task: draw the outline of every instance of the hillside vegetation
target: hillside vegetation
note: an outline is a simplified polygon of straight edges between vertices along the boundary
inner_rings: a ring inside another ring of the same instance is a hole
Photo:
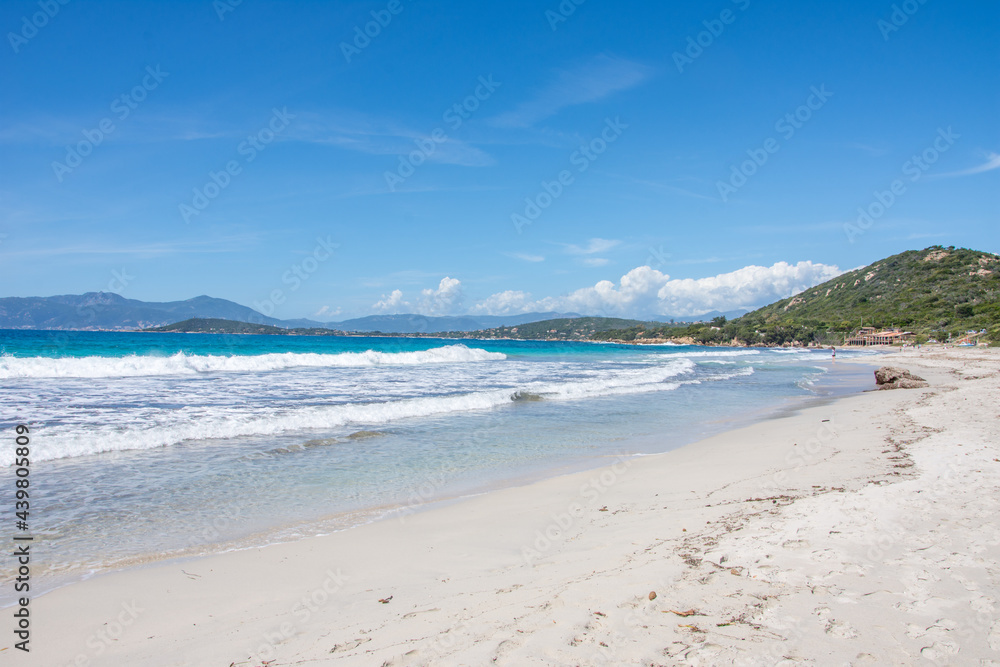
[[[657,324],[638,320],[598,317],[575,317],[551,319],[511,326],[503,326],[471,332],[455,332],[431,334],[443,337],[463,337],[521,339],[569,340],[590,340],[598,333],[613,330],[620,330],[627,327],[653,325]]]
[[[187,320],[164,326],[146,329],[143,331],[161,333],[204,333],[227,334],[255,334],[278,335],[337,335],[343,332],[320,328],[297,328],[287,329],[274,326],[236,321],[218,318],[192,318]]]
[[[862,325],[882,328],[899,327],[918,334],[917,341],[962,336],[966,331],[986,329],[993,343],[1000,343],[1000,257],[994,254],[952,247],[935,246],[922,250],[904,252],[852,271],[801,293],[761,308],[732,321],[718,318],[707,324],[701,323],[682,328],[642,327],[601,333],[596,338],[625,340],[658,337],[689,337],[699,343],[722,343],[778,345],[796,343],[807,344],[842,344],[846,335]]]

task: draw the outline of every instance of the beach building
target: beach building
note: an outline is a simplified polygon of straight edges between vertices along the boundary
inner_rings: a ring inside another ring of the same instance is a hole
[[[914,340],[915,336],[912,332],[907,332],[897,328],[885,330],[879,330],[874,327],[861,327],[845,339],[845,345],[852,346],[890,345],[898,343],[911,342]]]

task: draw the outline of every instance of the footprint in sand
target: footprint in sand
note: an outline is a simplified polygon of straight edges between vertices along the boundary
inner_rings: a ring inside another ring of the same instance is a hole
[[[793,550],[798,550],[806,548],[810,545],[806,540],[789,540],[784,542],[781,546],[786,549]]]
[[[352,650],[371,640],[371,638],[362,638],[350,641],[343,644],[336,644],[328,653],[333,653]]]
[[[846,639],[858,637],[856,630],[852,626],[845,622],[841,621],[829,621],[826,626],[825,631],[829,636]]]
[[[941,642],[935,642],[930,646],[921,649],[921,656],[935,662],[947,661],[947,656],[957,655],[961,648],[957,644],[952,642],[943,641]]]
[[[429,609],[421,610],[410,612],[404,615],[400,618],[406,619],[414,617],[421,614],[437,612],[441,610],[438,608],[433,608]]]
[[[1000,621],[997,621],[991,628],[988,638],[988,642],[991,649],[995,651],[1000,651]]]

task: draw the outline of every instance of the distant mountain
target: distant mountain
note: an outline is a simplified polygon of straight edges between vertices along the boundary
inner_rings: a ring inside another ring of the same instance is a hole
[[[344,331],[396,333],[444,333],[466,331],[473,332],[541,321],[584,317],[577,313],[535,312],[501,316],[482,315],[430,316],[415,314],[375,315],[335,322],[322,322],[304,318],[284,320],[266,316],[253,309],[228,300],[203,295],[182,301],[162,302],[147,302],[126,298],[111,292],[91,292],[80,295],[63,295],[48,297],[14,297],[0,298],[0,328],[15,329],[119,330],[144,329],[169,325],[192,318],[219,319],[288,328],[326,328]],[[708,319],[721,313],[714,312],[695,317],[656,317],[651,319],[664,322],[671,321],[684,322]],[[724,313],[729,317],[741,315],[744,311]]]
[[[201,296],[183,301],[167,302],[146,302],[125,298],[115,293],[91,292],[80,295],[64,295],[49,297],[16,297],[0,298],[0,328],[27,329],[129,329],[162,326],[193,317],[217,318],[285,327],[283,321],[265,316],[252,309],[224,299]]]
[[[413,333],[472,331],[560,317],[576,317],[576,314],[534,313],[506,316],[428,316],[413,314],[368,316],[339,322],[320,322],[308,319],[281,320],[263,315],[255,310],[228,300],[204,296],[173,302],[147,302],[126,298],[110,292],[92,292],[79,295],[63,295],[48,297],[14,297],[0,298],[0,328],[17,329],[143,329],[169,325],[192,318],[219,319],[288,328],[325,328],[358,332]]]

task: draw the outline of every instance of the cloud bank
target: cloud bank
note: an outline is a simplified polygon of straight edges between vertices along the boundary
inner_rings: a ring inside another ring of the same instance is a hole
[[[617,283],[605,280],[561,296],[534,298],[529,292],[510,290],[495,293],[468,308],[469,314],[488,315],[504,315],[545,311],[575,312],[587,315],[628,317],[675,316],[694,316],[709,312],[756,308],[800,292],[842,274],[842,270],[834,265],[803,261],[796,264],[778,262],[769,267],[751,265],[731,272],[698,279],[671,279],[669,275],[647,266],[640,266],[623,275]],[[405,302],[401,290],[395,290],[373,306],[377,312],[417,312],[427,315],[455,314],[462,305],[463,291],[459,280],[445,276],[436,289],[423,289],[416,303]]]

